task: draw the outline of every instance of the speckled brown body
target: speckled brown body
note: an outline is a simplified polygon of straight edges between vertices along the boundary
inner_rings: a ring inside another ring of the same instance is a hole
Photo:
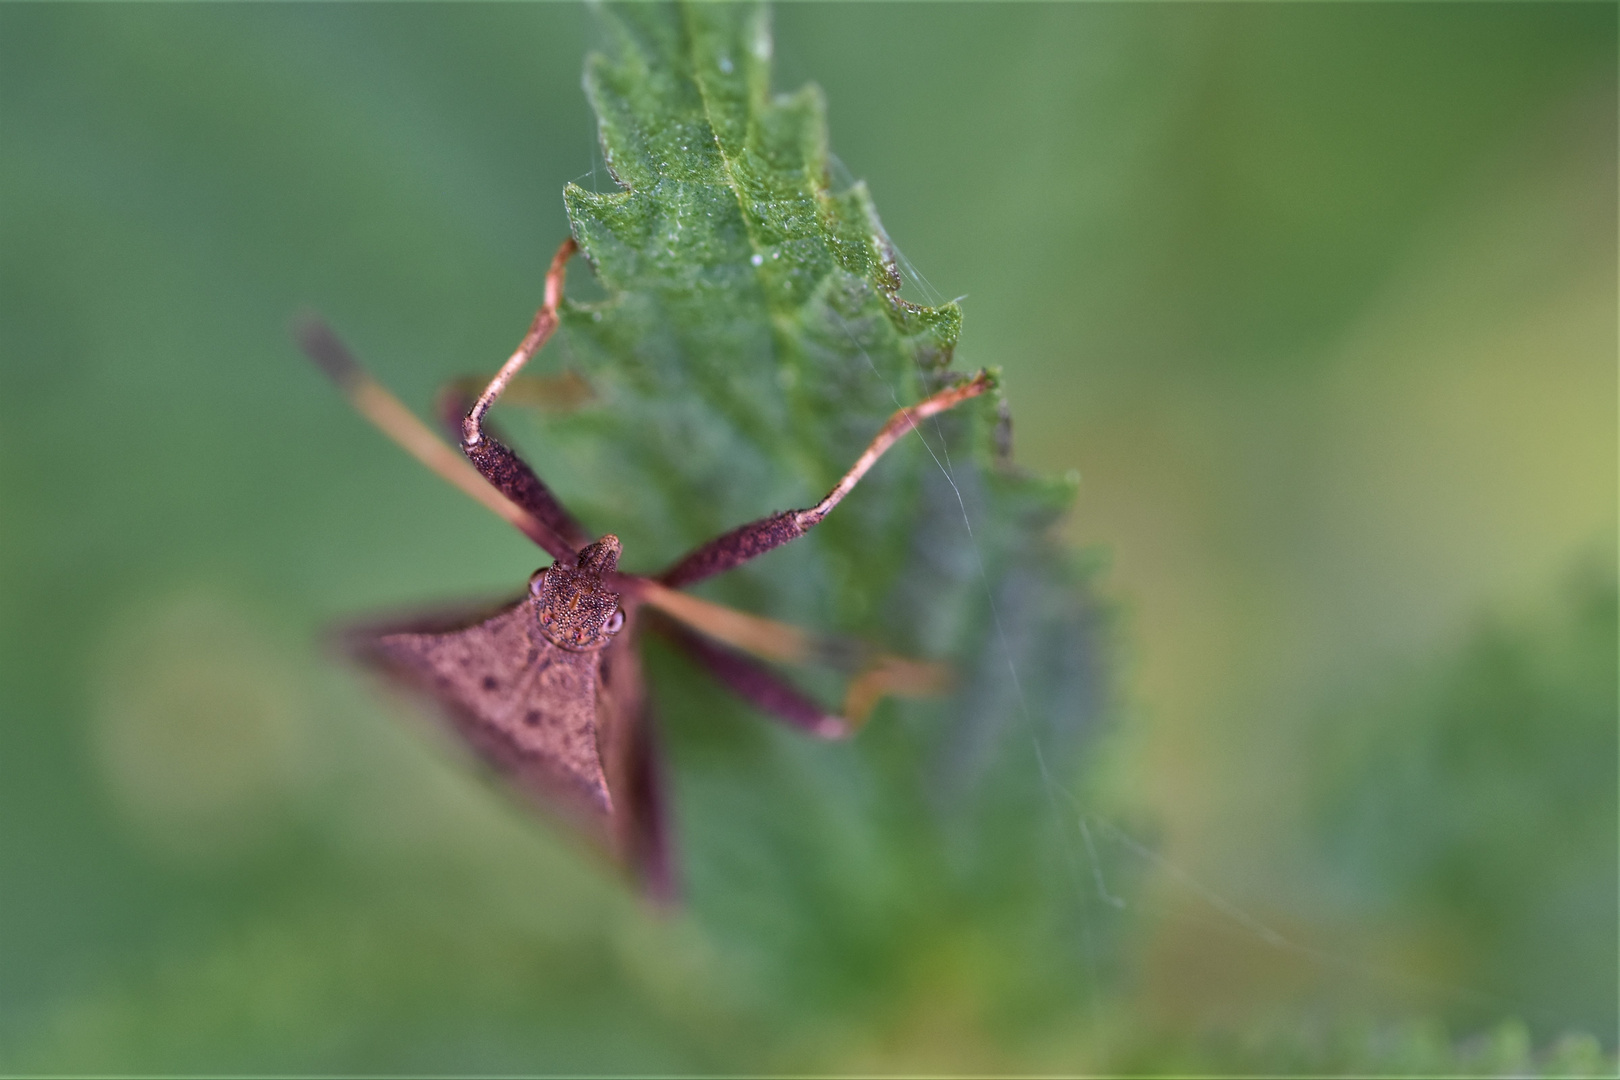
[[[350,635],[353,648],[365,659],[430,693],[444,706],[457,731],[491,767],[555,808],[566,812],[615,848],[638,842],[612,823],[638,815],[617,812],[612,791],[635,791],[636,721],[642,701],[633,649],[617,646],[627,620],[618,596],[602,580],[616,568],[620,542],[610,535],[582,550],[576,559],[537,571],[525,598],[463,625],[375,628]]]

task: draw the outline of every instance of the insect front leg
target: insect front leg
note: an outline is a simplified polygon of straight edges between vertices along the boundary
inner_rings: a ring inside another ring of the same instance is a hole
[[[572,559],[579,546],[561,536],[558,530],[490,484],[464,457],[458,455],[361,366],[349,349],[323,321],[312,316],[304,318],[295,330],[300,344],[308,356],[332,379],[354,407],[377,428],[427,467],[518,528],[557,559]]]
[[[734,568],[799,537],[825,518],[893,444],[915,427],[920,420],[948,410],[968,399],[979,395],[992,386],[992,376],[983,370],[973,377],[941,391],[918,404],[896,411],[852,466],[822,501],[810,508],[786,511],[746,524],[705,543],[676,562],[657,579],[666,586],[681,587]]]
[[[570,560],[591,538],[527,464],[488,430],[485,420],[488,412],[522,368],[552,335],[558,323],[557,310],[562,294],[568,260],[578,248],[571,236],[559,246],[547,275],[543,303],[520,344],[460,419],[458,435],[462,451],[476,468],[498,491],[533,515],[564,540],[571,550],[549,552],[559,560]]]
[[[568,558],[591,542],[590,536],[532,468],[500,439],[487,421],[480,426],[484,436],[471,448],[462,439],[463,423],[476,398],[476,390],[470,389],[470,380],[463,379],[452,383],[440,393],[437,406],[440,417],[479,473],[500,492],[544,523],[573,550],[565,556],[552,551],[553,557]],[[510,389],[527,388],[531,380],[519,378]]]

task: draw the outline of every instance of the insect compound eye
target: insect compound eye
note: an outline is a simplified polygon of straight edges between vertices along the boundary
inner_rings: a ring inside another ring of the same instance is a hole
[[[529,579],[529,588],[531,595],[538,597],[542,590],[546,573],[545,567],[534,572]]]
[[[603,626],[603,633],[610,635],[616,634],[622,629],[625,619],[624,613],[622,609],[616,609]]]

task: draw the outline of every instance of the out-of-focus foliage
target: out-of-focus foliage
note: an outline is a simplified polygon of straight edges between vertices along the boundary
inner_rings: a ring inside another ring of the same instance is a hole
[[[1615,1060],[1591,1035],[1571,1034],[1538,1051],[1524,1023],[1509,1020],[1460,1041],[1432,1022],[1414,1021],[1394,1025],[1345,1021],[1327,1028],[1295,1021],[1285,1025],[1258,1025],[1250,1031],[1197,1040],[1165,1032],[1137,1052],[1121,1055],[1117,1062],[1121,1072],[1149,1074],[1252,1075],[1262,1070],[1277,1075],[1600,1077],[1614,1075]]]
[[[1361,921],[1423,918],[1421,933],[1446,960],[1445,967],[1461,985],[1478,989],[1461,1003],[1475,1021],[1507,1011],[1589,1031],[1603,1030],[1616,1010],[1617,927],[1612,899],[1620,867],[1620,813],[1613,768],[1620,751],[1617,599],[1613,568],[1599,563],[1572,580],[1557,610],[1528,625],[1495,620],[1436,670],[1394,681],[1399,688],[1327,719],[1316,760],[1323,775],[1315,782],[1317,827],[1335,900]]]
[[[614,198],[579,69],[593,46],[612,72],[663,55],[648,11],[617,31],[570,5],[11,5],[0,11],[0,1069],[40,1071],[594,1072],[679,1071],[1615,1072],[1614,984],[1578,936],[1613,920],[1612,754],[1603,729],[1603,582],[1556,603],[1581,552],[1614,550],[1616,517],[1616,10],[1610,5],[786,5],[775,11],[777,87],[824,86],[837,196],[865,177],[903,257],[904,298],[965,313],[953,369],[1003,365],[1021,466],[1085,477],[1061,535],[1106,549],[1126,712],[1112,739],[1064,747],[1056,729],[972,726],[989,708],[890,705],[856,744],[819,747],[772,728],[660,651],[650,657],[670,742],[692,906],[662,921],[311,648],[322,627],[361,611],[512,590],[536,565],[533,546],[422,472],[353,416],[287,340],[292,313],[316,305],[404,399],[424,409],[445,380],[498,364],[527,322],[569,209]],[[925,387],[882,299],[881,260],[861,237],[838,255],[853,307],[794,307],[792,283],[730,258],[732,312],[772,318],[768,339],[718,343],[607,245],[597,253],[628,287],[612,323],[584,323],[605,290],[576,262],[570,324],[541,363],[589,373],[600,394],[575,416],[501,419],[592,526],[622,531],[633,566],[650,566],[715,529],[818,493],[888,408]],[[1007,700],[978,568],[950,560],[981,552],[1035,699],[1068,674],[1016,629],[1072,618],[1075,591],[1020,588],[1075,572],[1010,505],[1043,519],[1071,497],[1001,472],[985,455],[988,409],[940,425],[974,530],[919,441],[901,449],[817,535],[705,590],[755,610],[957,660],[989,704]],[[812,400],[828,388],[725,358],[765,356],[849,378],[847,409]],[[766,100],[760,137],[817,131],[805,99]],[[873,366],[808,331],[833,310],[851,315]],[[679,115],[680,98],[638,104],[642,115]],[[820,153],[793,139],[770,167]],[[786,431],[749,428],[756,402]]]

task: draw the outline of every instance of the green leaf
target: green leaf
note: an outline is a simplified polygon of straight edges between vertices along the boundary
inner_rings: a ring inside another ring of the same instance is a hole
[[[1074,486],[1029,476],[1010,464],[1005,404],[990,394],[930,423],[891,452],[824,524],[805,538],[703,588],[733,604],[816,628],[858,634],[897,651],[950,661],[961,681],[948,701],[884,705],[851,745],[816,744],[754,715],[669,656],[653,654],[654,696],[666,727],[686,889],[699,919],[737,952],[761,963],[790,1001],[848,1005],[852,995],[888,1002],[935,970],[959,971],[974,996],[1012,985],[1039,1005],[1013,1023],[1067,1011],[1098,970],[1085,893],[1076,886],[1060,785],[1078,779],[1078,752],[1104,712],[1106,620],[1085,589],[1086,570],[1050,536]],[[588,60],[586,82],[617,191],[566,190],[571,227],[606,297],[564,306],[561,340],[541,361],[577,367],[597,390],[597,407],[534,430],[535,458],[592,527],[621,535],[628,569],[653,570],[707,537],[777,509],[810,505],[827,491],[892,411],[963,375],[949,370],[962,321],[958,306],[920,307],[903,300],[896,257],[863,185],[836,190],[829,177],[824,103],[816,87],[773,97],[767,15],[760,6],[626,6],[605,12],[609,49]]]

